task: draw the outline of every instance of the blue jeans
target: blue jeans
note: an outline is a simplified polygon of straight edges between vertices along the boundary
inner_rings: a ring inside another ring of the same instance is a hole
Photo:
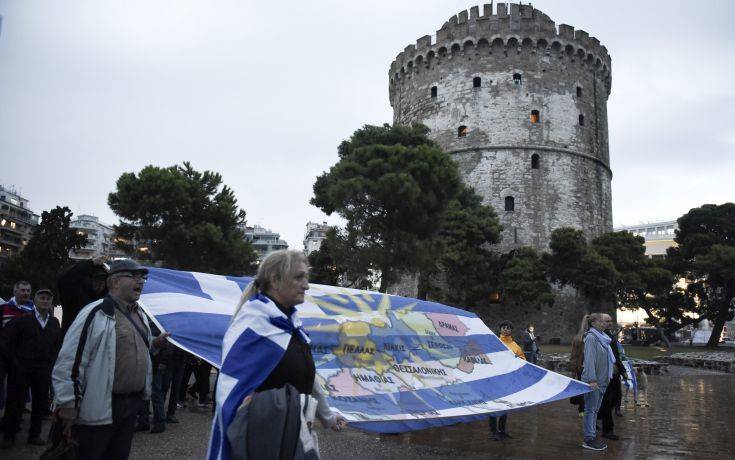
[[[583,425],[584,441],[590,441],[596,439],[596,424],[597,414],[601,405],[605,389],[598,387],[598,389],[585,394],[584,395],[585,411],[584,409]]]
[[[175,416],[176,408],[184,371],[184,360],[177,357],[169,363],[157,365],[152,377],[152,389],[153,423],[159,423],[164,422],[166,418]],[[165,411],[165,400],[170,388],[170,392],[167,411]]]

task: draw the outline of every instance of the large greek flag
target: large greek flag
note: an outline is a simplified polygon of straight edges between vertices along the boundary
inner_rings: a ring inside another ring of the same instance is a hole
[[[399,432],[468,421],[574,396],[590,390],[586,384],[547,370],[515,357],[475,314],[436,303],[372,292],[312,284],[304,303],[296,308],[308,334],[317,369],[317,379],[333,409],[349,421],[353,427],[376,432]],[[263,381],[288,345],[275,329],[263,328],[265,321],[241,328],[238,337],[228,337],[223,357],[223,339],[242,291],[251,279],[151,268],[140,303],[161,328],[170,333],[172,342],[218,367],[224,362],[224,391],[231,391],[239,384],[252,387],[252,381]]]

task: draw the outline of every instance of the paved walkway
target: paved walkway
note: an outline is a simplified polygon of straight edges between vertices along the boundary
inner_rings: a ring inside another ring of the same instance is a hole
[[[624,416],[616,418],[616,429],[622,440],[608,442],[609,448],[604,454],[581,449],[581,421],[574,406],[562,401],[509,416],[508,428],[513,438],[500,443],[488,437],[487,421],[408,433],[398,436],[381,436],[351,430],[341,433],[320,431],[322,459],[395,459],[530,458],[655,458],[725,458],[732,453],[732,428],[735,424],[735,376],[672,366],[669,375],[648,377],[648,386],[641,398],[649,407],[636,407],[630,400],[624,407]],[[132,459],[199,459],[204,458],[211,414],[182,410],[179,414],[182,424],[173,425],[163,434],[140,433],[135,436]],[[36,459],[43,449],[27,447],[21,442],[12,450],[0,452],[0,458]]]

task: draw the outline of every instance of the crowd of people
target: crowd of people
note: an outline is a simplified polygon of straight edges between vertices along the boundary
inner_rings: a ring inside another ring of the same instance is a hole
[[[104,258],[79,261],[60,274],[56,288],[63,311],[62,323],[54,315],[55,296],[51,287],[39,287],[34,293],[30,283],[22,280],[15,283],[11,300],[0,304],[0,408],[4,409],[0,429],[2,436],[0,450],[10,449],[17,444],[22,420],[30,403],[30,420],[26,442],[33,445],[47,446],[48,450],[68,448],[67,440],[74,440],[77,458],[104,459],[128,458],[134,431],[164,432],[168,423],[178,423],[176,409],[187,405],[187,398],[194,398],[192,404],[211,411],[211,365],[175,346],[167,340],[168,334],[162,333],[137,304],[147,277],[147,269],[128,259],[106,264]],[[42,430],[43,420],[51,421],[48,435],[44,436]],[[193,373],[195,384],[188,385]]]
[[[623,346],[617,339],[617,331],[613,326],[612,316],[604,313],[593,313],[584,316],[578,333],[573,339],[569,366],[574,378],[591,385],[592,391],[570,399],[576,405],[582,418],[583,448],[598,451],[606,450],[608,444],[600,438],[617,441],[621,438],[616,434],[613,413],[617,416],[621,416],[622,392],[622,383],[630,378],[624,363],[627,359]],[[520,359],[536,364],[540,349],[533,325],[529,324],[520,335],[520,345],[513,339],[513,323],[503,320],[498,325],[499,337],[502,343]],[[491,436],[498,441],[511,437],[507,429],[507,414],[489,418]],[[598,438],[598,419],[601,423],[601,432]]]
[[[54,291],[46,286],[33,291],[29,282],[17,281],[11,299],[0,306],[0,408],[4,404],[0,449],[11,449],[16,443],[23,416],[29,401],[31,405],[27,444],[48,446],[47,452],[74,448],[77,459],[127,459],[135,431],[164,432],[167,424],[179,423],[175,412],[191,397],[198,408],[210,408],[216,414],[210,447],[210,458],[229,458],[233,449],[241,449],[256,456],[263,451],[263,439],[273,436],[275,423],[298,428],[292,417],[300,418],[309,429],[280,434],[280,455],[290,459],[295,449],[318,454],[316,435],[310,431],[315,417],[338,432],[347,422],[332,412],[315,381],[315,368],[307,334],[303,331],[295,306],[303,302],[308,285],[308,266],[303,254],[293,251],[275,251],[261,263],[254,281],[246,288],[224,339],[222,371],[227,390],[214,406],[210,397],[212,365],[173,345],[138,304],[149,270],[130,259],[116,260],[108,266],[102,258],[78,262],[59,276],[57,290],[63,309],[63,324],[53,315]],[[602,439],[617,440],[612,412],[620,413],[621,381],[627,379],[624,350],[616,339],[610,314],[596,313],[585,316],[572,344],[571,368],[576,378],[588,384],[593,390],[574,400],[582,418],[584,449],[603,450],[608,446],[597,436],[597,419],[602,420]],[[520,359],[536,364],[540,341],[531,323],[520,334],[519,345],[513,338],[513,325],[507,320],[499,324],[499,340]],[[259,367],[247,368],[240,361],[228,366],[226,351],[245,345],[252,351],[266,338],[281,345],[257,358]],[[497,441],[509,437],[506,414],[489,418],[490,432]],[[288,403],[307,405],[312,397],[311,419],[303,419],[308,411],[287,411]],[[244,333],[243,324],[259,324],[264,336],[255,338]],[[43,420],[53,420],[47,437],[42,436]],[[293,441],[286,447],[282,439]]]

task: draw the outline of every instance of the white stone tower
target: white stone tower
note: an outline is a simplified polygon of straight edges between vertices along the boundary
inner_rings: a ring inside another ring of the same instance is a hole
[[[429,35],[423,37],[400,53],[390,67],[390,101],[394,111],[394,122],[402,124],[423,123],[431,129],[430,137],[458,162],[464,181],[473,187],[496,210],[504,227],[500,249],[504,252],[526,244],[546,252],[551,232],[556,228],[569,226],[581,229],[590,238],[612,230],[609,152],[606,103],[611,89],[611,61],[606,48],[595,38],[568,25],[556,25],[547,15],[529,5],[499,3],[494,13],[492,5],[485,5],[481,16],[477,6],[452,17],[437,31],[435,43]]]

